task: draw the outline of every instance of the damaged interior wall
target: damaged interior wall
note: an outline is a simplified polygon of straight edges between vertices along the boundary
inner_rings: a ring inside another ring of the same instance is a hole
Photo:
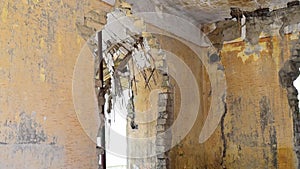
[[[171,137],[167,138],[161,135],[167,128],[172,116],[168,116],[173,114],[170,107],[167,112],[167,107],[172,105],[168,104],[172,94],[172,89],[170,85],[165,58],[166,54],[162,51],[156,38],[151,34],[143,32],[143,36],[148,43],[149,47],[149,52],[153,61],[154,69],[149,68],[140,70],[134,70],[135,72],[134,81],[132,81],[132,89],[133,97],[132,104],[134,105],[134,109],[128,112],[129,117],[131,112],[134,116],[134,120],[135,126],[132,125],[133,118],[128,118],[127,134],[128,140],[127,139],[128,151],[127,149],[128,157],[128,164],[127,168],[162,168],[167,166],[167,156],[165,156],[165,151],[171,142]],[[144,139],[146,140],[141,142],[137,141],[132,141],[132,139],[140,140]],[[140,26],[145,26],[141,21]]]
[[[160,50],[159,45],[154,37],[150,34],[143,31],[145,27],[142,20],[136,17],[131,15],[130,9],[130,5],[125,3],[121,3],[120,7],[108,14],[107,24],[102,31],[103,35],[103,39],[105,67],[104,71],[105,75],[105,80],[112,83],[111,90],[111,95],[113,102],[107,109],[112,112],[118,102],[127,108],[127,131],[127,142],[128,168],[159,168],[167,165],[167,157],[164,155],[165,143],[171,142],[171,139],[162,138],[154,139],[159,133],[164,131],[168,124],[168,113],[166,110],[167,106],[172,106],[168,103],[169,95],[169,85],[166,64],[164,61],[164,52]],[[95,56],[95,75],[96,88],[98,88],[99,63],[95,38],[89,31],[84,31],[86,26],[77,24],[77,26],[84,37],[92,37],[87,39],[89,47]],[[115,115],[106,114],[106,121],[112,120],[109,118]],[[103,104],[103,98],[98,99],[101,108]],[[101,93],[101,89],[95,89],[97,93]],[[128,98],[124,92],[130,93]],[[155,156],[158,151],[161,156]],[[136,140],[143,140],[145,137],[145,141],[140,142]],[[111,140],[106,140],[107,144]]]
[[[285,87],[287,91],[288,104],[289,103],[291,110],[293,121],[293,126],[294,146],[294,150],[296,154],[298,161],[298,169],[300,165],[299,161],[300,157],[299,146],[300,146],[299,127],[300,129],[299,107],[298,92],[297,90],[295,85],[294,87],[294,82],[298,77],[300,73],[299,70],[299,41],[297,43],[293,45],[291,52],[291,57],[285,62],[283,66],[280,70],[279,73],[280,83],[284,89]]]
[[[183,140],[183,141],[171,150],[170,157],[171,168],[250,168],[297,168],[298,162],[296,155],[297,150],[294,146],[293,111],[291,111],[287,97],[287,91],[280,85],[278,73],[286,61],[290,58],[292,50],[298,40],[298,31],[296,28],[295,33],[291,33],[282,37],[278,33],[268,37],[258,37],[257,46],[259,50],[257,50],[250,44],[242,41],[238,39],[234,42],[226,42],[220,51],[221,61],[223,65],[227,83],[226,111],[217,129],[211,137],[204,144],[199,144],[198,139],[199,134],[207,115],[211,97],[209,80],[204,68],[199,67],[202,61],[196,62],[195,55],[190,48],[194,45],[187,42],[188,46],[175,40],[166,38],[156,37],[161,40],[161,47],[175,52],[178,48],[176,55],[181,57],[190,66],[192,71],[198,72],[196,74],[199,79],[199,85],[202,93],[201,104],[201,109],[194,126],[187,136]],[[175,119],[180,101],[175,94]],[[297,78],[297,73],[293,73],[293,78]],[[175,93],[181,92],[177,87]],[[291,97],[295,98],[295,90],[293,93]],[[276,27],[277,33],[281,27]],[[296,71],[298,69],[287,67]],[[231,33],[230,28],[227,33]]]
[[[293,135],[293,121],[292,114],[289,107],[285,89],[280,86],[278,73],[283,64],[290,54],[289,51],[297,38],[297,34],[292,34],[283,36],[278,33],[272,36],[262,38],[260,32],[251,34],[248,30],[248,37],[255,39],[255,43],[249,43],[241,41],[238,37],[241,37],[241,28],[235,21],[227,21],[237,24],[226,27],[226,34],[233,34],[233,37],[229,37],[224,41],[231,41],[226,43],[219,48],[220,58],[211,56],[208,60],[213,61],[221,61],[224,67],[220,70],[224,71],[228,85],[226,93],[225,111],[220,123],[211,137],[203,144],[199,144],[199,135],[208,114],[209,107],[212,106],[210,102],[211,97],[211,87],[210,80],[201,60],[197,58],[196,53],[191,50],[192,44],[184,39],[180,41],[157,35],[155,36],[158,40],[161,48],[174,53],[182,59],[190,68],[197,79],[199,90],[201,94],[201,107],[197,118],[195,124],[187,136],[168,153],[169,168],[243,168],[249,167],[254,168],[297,168],[296,154],[294,150]],[[135,131],[128,130],[128,135],[145,136],[156,133],[153,130],[155,123],[145,128],[143,127]],[[142,159],[130,160],[130,165],[135,166],[154,166],[155,159]],[[179,110],[180,100],[179,94],[180,90],[178,86],[174,90],[175,95],[174,99],[175,119]],[[260,26],[260,20],[250,14],[254,25]],[[275,29],[280,33],[280,27],[270,28],[267,25],[262,31]],[[202,51],[204,53],[209,51],[205,48],[197,47],[196,52]],[[137,103],[136,107],[145,106],[145,103]],[[132,146],[129,151],[140,151]],[[234,36],[236,32],[240,32],[239,36]],[[223,37],[223,32],[216,35]]]
[[[287,35],[283,41],[279,37],[263,38],[259,40],[259,44],[262,48],[259,54],[246,55],[245,52],[248,45],[244,42],[240,42],[225,44],[221,52],[220,57],[225,69],[226,80],[228,85],[226,103],[227,110],[225,113],[219,126],[212,136],[203,144],[199,144],[198,140],[201,129],[206,118],[210,103],[210,86],[209,79],[205,70],[200,61],[196,62],[196,57],[189,47],[175,40],[169,39],[165,37],[158,37],[161,41],[162,47],[174,52],[177,56],[181,56],[184,61],[188,64],[198,79],[199,86],[202,93],[201,108],[194,126],[181,143],[171,150],[170,157],[171,168],[191,168],[196,166],[200,168],[246,168],[250,166],[253,168],[262,168],[266,166],[270,168],[296,168],[297,162],[295,155],[293,143],[293,129],[291,112],[289,107],[285,89],[280,86],[279,81],[278,73],[285,60],[290,56],[290,50],[294,43],[294,39],[297,39],[297,35]],[[180,98],[175,96],[175,119],[179,108]],[[180,93],[178,87],[174,93]]]
[[[0,2],[0,33],[1,37],[0,44],[0,55],[1,59],[0,66],[0,134],[1,149],[0,168],[22,169],[45,168],[53,169],[62,168],[80,168],[84,169],[89,168],[97,168],[97,162],[95,144],[84,132],[76,114],[72,100],[72,80],[75,62],[85,41],[79,35],[75,24],[82,21],[83,16],[94,8],[105,10],[109,10],[111,7],[99,1],[57,1],[39,0],[17,1],[5,0]],[[84,104],[89,105],[88,101]]]
[[[186,64],[187,64],[196,79],[199,89],[198,88],[201,97],[199,109],[198,116],[192,128],[187,136],[178,144],[169,152],[169,168],[191,168],[195,166],[200,167],[205,167],[206,163],[212,164],[212,168],[216,167],[220,161],[216,164],[215,152],[211,150],[217,147],[212,145],[222,145],[222,141],[216,139],[212,142],[209,140],[214,140],[215,134],[209,139],[207,144],[211,146],[205,150],[204,146],[201,144],[199,144],[199,135],[202,127],[207,116],[207,112],[209,111],[210,101],[211,96],[210,95],[210,81],[207,74],[206,70],[201,61],[193,51],[186,45],[180,41],[171,38],[167,36],[161,36],[157,35],[157,37],[164,50],[169,51],[173,53],[178,57]],[[174,121],[177,119],[180,107],[181,97],[181,91],[178,85],[177,86],[174,80],[173,82],[175,86],[174,91]],[[181,129],[179,128],[174,130],[174,132]],[[185,82],[186,85],[189,85],[188,82]],[[190,102],[194,102],[191,99]],[[183,122],[189,123],[185,121]],[[182,128],[185,126],[181,126]],[[171,136],[175,137],[175,135]],[[173,141],[175,141],[174,137]]]
[[[98,163],[96,153],[95,143],[87,136],[77,118],[72,101],[72,79],[74,67],[78,54],[86,39],[103,25],[103,12],[111,8],[105,4],[100,5],[93,1],[30,1],[0,1],[1,24],[0,26],[1,34],[0,46],[1,50],[0,83],[1,87],[0,106],[0,128],[1,132],[0,149],[3,149],[0,161],[0,168],[17,168],[21,166],[25,168],[98,168]],[[200,93],[201,106],[195,124],[187,136],[169,153],[170,167],[175,169],[190,168],[283,168],[297,168],[297,161],[294,144],[293,113],[290,109],[287,97],[288,91],[280,85],[278,73],[285,63],[291,56],[290,50],[298,39],[298,33],[286,35],[276,35],[259,39],[260,27],[267,30],[275,24],[278,33],[283,23],[292,24],[298,20],[298,5],[287,9],[275,11],[276,15],[280,17],[278,23],[274,21],[275,17],[269,16],[249,16],[248,24],[259,27],[258,32],[247,32],[249,44],[239,40],[222,45],[224,41],[234,40],[242,34],[242,28],[234,21],[226,21],[226,27],[218,26],[214,33],[217,37],[213,41],[220,52],[220,60],[223,65],[227,83],[226,110],[217,129],[209,139],[203,144],[199,144],[199,134],[209,111],[211,95],[211,83],[203,63],[196,57],[196,53],[191,51],[192,44],[188,42],[184,43],[162,36],[157,37],[162,48],[172,51],[188,65],[196,78]],[[147,125],[139,124],[139,130],[132,130],[128,127],[128,135],[147,136],[157,134],[157,120]],[[179,108],[180,98],[178,94],[180,90],[175,83],[174,100],[175,119]],[[133,165],[145,165],[154,166],[155,158],[143,161],[131,161]],[[149,109],[150,102],[145,102],[141,99],[137,99],[142,101],[135,106],[141,111]],[[140,97],[145,98],[151,94],[141,85],[142,90]],[[130,151],[140,151],[134,146],[129,144]],[[223,39],[224,34],[234,36]],[[202,52],[207,52],[207,48],[201,48]],[[151,86],[160,87],[158,83]],[[291,93],[295,94],[294,89]]]
[[[167,118],[160,118],[158,111],[161,106],[161,112],[166,112],[162,109],[168,106],[163,104],[168,99],[162,100],[162,96],[167,90],[162,87],[163,81],[163,77],[160,73],[156,73],[155,78],[155,83],[152,79],[150,83],[152,89],[144,88],[145,84],[140,74],[137,77],[138,83],[137,85],[138,89],[134,96],[136,102],[134,102],[135,106],[135,121],[138,125],[138,129],[133,129],[130,125],[130,121],[128,121],[127,132],[128,137],[137,139],[141,138],[146,138],[147,142],[144,142],[144,144],[137,144],[137,142],[128,142],[128,168],[136,168],[134,167],[143,168],[158,168],[159,163],[160,159],[165,158],[162,154],[159,159],[156,157],[156,153],[163,154],[159,151],[164,151],[163,147],[165,142],[159,144],[155,138],[159,131],[164,131],[166,126]],[[135,158],[131,158],[130,156],[136,156]],[[141,155],[137,156],[136,155]]]
[[[259,168],[267,167],[272,168],[297,168],[297,161],[295,157],[293,142],[293,134],[292,115],[287,101],[285,89],[280,86],[278,73],[285,60],[290,56],[290,46],[293,36],[285,36],[283,40],[277,36],[266,38],[261,38],[258,43],[262,50],[257,54],[246,55],[247,44],[244,42],[238,42],[225,45],[221,52],[222,63],[224,64],[227,83],[228,83],[227,95],[227,113],[224,120],[224,127],[222,131],[224,134],[223,141],[225,142],[224,147],[227,150],[223,154],[224,165],[228,168],[244,167]]]
[[[297,42],[299,34],[298,23],[300,22],[298,13],[299,9],[299,1],[296,1],[287,3],[287,7],[278,9],[272,11],[268,8],[258,9],[252,12],[242,11],[236,8],[232,8],[231,15],[235,20],[228,20],[217,22],[213,31],[207,32],[214,45],[220,52],[221,59],[225,68],[226,80],[228,84],[227,109],[227,114],[225,117],[224,126],[220,128],[224,133],[222,138],[224,142],[222,165],[226,167],[230,166],[234,168],[243,166],[243,156],[249,161],[245,163],[245,166],[258,167],[267,166],[271,168],[296,168],[299,166],[298,135],[298,106],[297,91],[293,85],[293,81],[298,77],[299,73],[297,65],[298,46]],[[257,152],[260,152],[262,161],[255,159],[252,161],[248,158]],[[203,30],[214,25],[203,26]],[[247,123],[240,121],[247,118]],[[255,116],[250,111],[257,112]],[[285,95],[286,91],[288,95],[287,100]],[[233,95],[235,89],[239,90]],[[237,112],[230,115],[229,112]],[[226,120],[230,121],[226,126]],[[257,126],[261,128],[259,133]],[[245,19],[243,24],[241,19]],[[243,150],[242,145],[246,146]],[[237,80],[236,84],[232,82]],[[230,146],[227,149],[225,145]],[[251,96],[254,91],[255,95]],[[241,126],[237,127],[240,122]],[[233,106],[229,105],[233,102]],[[282,89],[287,88],[287,91]]]
[[[201,108],[195,124],[187,136],[169,152],[170,168],[191,168],[195,167],[204,168],[265,168],[297,168],[297,161],[293,139],[293,116],[286,97],[287,92],[280,86],[278,73],[284,63],[290,55],[289,51],[297,38],[297,34],[284,35],[287,25],[297,23],[299,5],[290,3],[287,8],[271,11],[267,9],[260,9],[253,12],[247,12],[241,11],[245,19],[246,31],[243,27],[241,15],[237,9],[233,9],[232,17],[236,19],[216,22],[216,29],[208,30],[208,36],[220,53],[216,60],[221,60],[228,85],[224,113],[217,129],[209,139],[203,144],[199,144],[199,135],[207,115],[210,106],[211,92],[211,84],[203,64],[189,47],[194,46],[188,42],[184,44],[165,37],[157,37],[160,41],[161,47],[172,51],[188,64],[197,79],[199,90],[201,94]],[[156,123],[148,125],[139,125],[139,130],[132,130],[128,124],[128,134],[137,137],[155,135]],[[155,167],[155,158],[129,159],[130,166]],[[178,112],[180,99],[176,94],[174,98],[175,118]],[[129,142],[129,153],[142,150]],[[142,103],[136,103],[136,107],[144,107],[149,104]],[[180,89],[176,87],[174,93],[180,93]],[[154,149],[146,149],[144,151],[151,153]],[[155,143],[144,143],[148,146]],[[204,47],[202,51],[208,51]],[[215,60],[212,56],[211,61]]]
[[[225,44],[220,53],[221,61],[224,66],[227,84],[227,93],[226,104],[227,110],[218,128],[211,138],[204,144],[195,144],[196,139],[191,136],[198,132],[192,130],[182,143],[172,151],[177,152],[174,156],[176,165],[174,164],[175,169],[178,166],[189,168],[195,166],[206,168],[248,168],[262,168],[266,167],[273,168],[297,168],[297,163],[293,139],[293,116],[286,97],[286,90],[280,86],[278,73],[284,63],[291,55],[290,51],[298,39],[298,33],[284,36],[283,39],[277,35],[271,37],[259,39],[258,44],[261,50],[257,53],[248,54],[249,43],[241,42],[234,42]],[[199,151],[194,151],[195,147],[199,147]],[[201,121],[204,117],[200,116],[198,120]],[[191,149],[187,148],[190,145]]]

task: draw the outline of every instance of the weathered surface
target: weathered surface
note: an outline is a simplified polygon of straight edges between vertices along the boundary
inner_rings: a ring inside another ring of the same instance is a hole
[[[45,168],[53,169],[62,168],[80,168],[84,169],[97,167],[97,163],[95,144],[90,140],[82,129],[77,117],[72,100],[72,79],[75,62],[80,50],[85,41],[79,36],[75,23],[80,21],[84,14],[94,8],[108,7],[100,3],[89,1],[51,1],[45,0],[11,1],[4,0],[0,2],[0,33],[1,37],[0,44],[0,56],[1,60],[0,65],[0,131],[9,130],[10,135],[1,132],[1,139],[6,137],[11,138],[16,135],[15,141],[0,140],[6,144],[1,146],[0,168],[22,169]],[[27,113],[20,116],[21,111]],[[34,116],[30,112],[36,112]]]
[[[247,44],[243,42],[239,42],[225,45],[221,53],[222,61],[225,67],[226,78],[228,85],[228,95],[227,99],[228,113],[225,118],[224,125],[224,131],[226,142],[226,154],[223,165],[227,168],[296,168],[295,155],[293,151],[293,139],[292,120],[284,89],[280,87],[278,73],[281,66],[290,53],[288,43],[291,41],[282,41],[277,37],[264,38],[259,40],[259,45],[263,48],[259,53],[259,57],[255,57],[256,53],[248,56],[244,54]],[[241,55],[247,56],[247,59],[243,61]],[[287,35],[286,39],[291,38]]]
[[[292,114],[293,120],[293,124],[294,140],[295,152],[297,156],[298,162],[298,169],[300,166],[300,162],[299,164],[300,158],[300,153],[299,149],[300,145],[300,133],[299,128],[300,130],[300,124],[299,107],[298,92],[296,88],[294,87],[293,83],[298,77],[300,73],[299,70],[300,66],[299,43],[298,41],[293,48],[292,53],[292,55],[289,60],[286,61],[283,66],[280,70],[279,73],[280,83],[282,87],[287,89],[287,97],[288,101]]]
[[[210,138],[203,144],[199,144],[197,138],[207,114],[210,102],[210,86],[208,78],[205,74],[205,68],[200,66],[201,62],[197,60],[195,54],[184,44],[170,38],[166,38],[159,37],[163,48],[171,51],[182,58],[189,66],[193,72],[198,72],[196,77],[198,78],[200,90],[203,95],[201,101],[201,110],[192,129],[182,142],[172,149],[170,155],[170,160],[171,168],[191,168],[195,167],[202,168],[296,168],[296,164],[293,141],[293,131],[292,118],[289,109],[288,101],[286,98],[286,91],[280,87],[278,73],[285,60],[290,56],[289,50],[295,36],[285,36],[285,41],[281,41],[279,36],[259,39],[259,44],[261,48],[260,52],[251,54],[247,54],[248,43],[240,42],[225,44],[221,52],[220,57],[223,64],[227,83],[227,96],[225,101],[226,105],[226,111],[217,129]],[[175,118],[179,108],[180,100],[175,94]],[[175,88],[175,93],[180,93],[179,88]]]
[[[225,112],[217,129],[210,138],[203,144],[199,144],[197,138],[206,118],[209,107],[211,95],[209,80],[205,71],[205,69],[190,48],[176,40],[162,36],[158,38],[163,48],[173,52],[187,63],[195,75],[199,84],[199,88],[202,94],[201,101],[201,109],[197,118],[194,126],[187,136],[175,147],[170,151],[170,160],[171,168],[288,168],[297,168],[297,163],[293,140],[293,121],[286,96],[286,90],[280,87],[278,72],[290,54],[290,45],[294,43],[295,35],[284,35],[283,33],[292,31],[282,31],[289,25],[298,23],[299,19],[298,12],[300,8],[295,4],[290,3],[288,8],[280,9],[272,11],[264,8],[250,12],[245,12],[246,21],[245,38],[240,32],[241,25],[240,20],[236,21],[226,20],[210,26],[213,30],[206,30],[214,38],[220,53],[221,62],[220,69],[225,71],[227,86],[227,96],[222,98],[225,105]],[[175,94],[175,117],[179,111],[180,98]],[[219,60],[215,55],[208,55],[209,62],[212,63]],[[287,75],[285,79],[291,83],[298,74],[297,73],[292,76]],[[296,70],[297,68],[287,65],[287,71]],[[180,93],[178,85],[174,93]],[[223,42],[234,40],[236,42],[228,42],[224,46]],[[165,130],[161,125],[157,130]],[[295,96],[295,91],[292,87],[291,92]],[[246,39],[242,39],[237,39],[239,35]],[[293,98],[293,105],[297,104]],[[261,38],[262,33],[266,38]],[[164,151],[164,146],[159,148]],[[241,17],[238,14],[234,17]],[[201,49],[206,52],[207,49]]]

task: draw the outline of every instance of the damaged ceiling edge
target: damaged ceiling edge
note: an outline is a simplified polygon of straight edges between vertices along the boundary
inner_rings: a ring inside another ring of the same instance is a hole
[[[300,22],[300,6],[299,1],[295,1],[287,3],[287,7],[271,10],[268,8],[260,8],[254,11],[243,11],[238,8],[231,8],[231,18],[225,18],[225,20],[221,20],[214,23],[203,24],[201,29],[208,37],[212,42],[215,47],[220,51],[225,43],[229,43],[241,41],[245,41],[253,46],[258,45],[259,39],[264,37],[268,37],[276,35],[280,35],[282,37],[286,34],[296,31],[300,30],[298,25]]]

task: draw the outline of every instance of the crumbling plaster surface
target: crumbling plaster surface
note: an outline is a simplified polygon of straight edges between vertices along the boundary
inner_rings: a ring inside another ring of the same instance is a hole
[[[261,127],[262,135],[266,135],[266,126],[268,126],[268,138],[262,136],[263,145],[274,145],[267,150],[262,150],[265,161],[265,165],[270,167],[270,159],[272,162],[273,167],[279,166],[281,168],[300,166],[295,157],[299,158],[298,118],[298,109],[297,92],[292,83],[297,78],[299,74],[297,66],[297,50],[293,51],[291,59],[287,60],[291,54],[290,51],[295,43],[295,39],[298,39],[299,11],[299,5],[296,2],[290,3],[286,7],[271,11],[268,9],[259,9],[250,13],[239,10],[239,14],[245,15],[245,23],[243,26],[239,17],[235,22],[240,24],[233,27],[245,27],[244,32],[241,29],[238,34],[230,39],[232,41],[227,42],[230,48],[222,49],[222,46],[226,43],[225,36],[227,33],[234,35],[236,31],[231,32],[234,22],[231,27],[226,26],[226,23],[231,22],[230,20],[220,21],[215,24],[216,29],[208,33],[209,38],[211,39],[214,45],[220,51],[221,55],[230,51],[231,58],[236,58],[231,56],[233,55],[241,59],[244,67],[254,61],[258,65],[262,66],[261,71],[266,72],[279,72],[280,84],[287,89],[288,97],[288,103],[291,108],[287,111],[293,120],[289,122],[293,125],[291,126],[285,126],[287,131],[292,131],[291,140],[293,141],[289,143],[283,142],[278,142],[280,132],[277,131],[276,117],[273,112],[269,97],[274,98],[274,96],[262,96],[259,102],[260,108],[260,117],[262,122]],[[283,156],[281,152],[286,153],[293,153],[293,158],[290,158],[291,164],[284,163],[281,160]],[[268,65],[275,65],[266,69],[263,59],[267,58],[271,55],[272,61],[267,62]],[[243,99],[239,97],[236,101],[234,98],[235,105],[239,104],[243,104]],[[232,61],[229,67],[224,64],[226,72],[234,66]],[[252,138],[259,137],[258,132],[250,134]],[[244,109],[242,105],[240,108],[233,106],[232,108],[240,111]],[[249,74],[247,82],[249,85],[252,79]],[[247,71],[252,70],[256,66],[251,66]],[[232,77],[226,73],[227,80]],[[288,146],[287,148],[280,148],[280,144],[283,144],[283,147]],[[203,30],[209,27],[214,27],[208,24]],[[266,81],[270,84],[272,79]],[[251,146],[258,143],[252,142]],[[282,104],[287,100],[281,100]],[[265,83],[257,81],[255,83]],[[233,97],[230,94],[228,98]],[[239,144],[238,150],[241,149]],[[284,99],[281,95],[280,99]],[[296,49],[299,47],[296,44]],[[225,143],[228,144],[228,139]],[[268,156],[268,151],[271,153]],[[229,111],[231,108],[227,107]],[[240,36],[242,38],[236,38]],[[239,69],[237,72],[241,72]]]
[[[273,168],[296,168],[296,162],[293,147],[292,119],[289,110],[285,96],[285,91],[279,86],[277,73],[286,58],[289,54],[289,42],[293,39],[293,35],[289,36],[285,36],[283,42],[279,37],[275,36],[270,38],[258,39],[255,41],[261,48],[255,53],[247,52],[249,46],[243,42],[232,42],[225,45],[221,52],[221,59],[223,64],[227,82],[229,86],[227,92],[225,113],[222,117],[221,122],[216,130],[208,141],[203,144],[199,144],[196,140],[199,136],[199,132],[206,118],[210,101],[205,98],[210,98],[210,84],[202,84],[203,98],[203,114],[197,118],[197,122],[187,137],[171,151],[171,164],[179,168],[199,167],[208,168],[231,168],[250,167],[262,168],[266,166]],[[177,48],[187,52],[189,49],[184,50],[183,44],[178,44]],[[199,79],[209,81],[207,75],[204,75]],[[202,63],[190,63],[198,66]],[[183,58],[190,62],[189,58]],[[176,45],[174,42],[169,44]],[[243,69],[246,65],[247,69]],[[192,52],[189,57],[193,55]]]
[[[75,23],[80,22],[83,15],[94,8],[106,8],[110,7],[98,1],[46,1],[48,0],[11,1],[5,0],[0,2],[0,32],[1,36],[0,45],[0,55],[1,59],[0,66],[0,130],[6,130],[5,122],[7,121],[15,123],[17,127],[29,127],[27,135],[21,129],[23,144],[12,142],[1,146],[0,168],[24,169],[41,168],[80,168],[84,169],[89,168],[97,168],[97,162],[95,145],[82,129],[77,117],[72,100],[72,81],[74,66],[81,47],[83,46],[84,40],[78,35]],[[36,144],[41,133],[29,126],[30,124],[39,126],[38,130],[42,129],[47,137],[47,141],[39,141],[40,144]],[[31,123],[22,123],[23,116],[19,116],[21,112],[25,112],[26,116],[30,116],[28,120],[33,120],[31,114],[35,114],[34,118],[35,122]],[[55,144],[51,144],[54,136]]]
[[[239,53],[244,53],[247,45],[243,42],[231,43],[225,45],[221,52],[221,60],[224,65],[227,84],[226,111],[217,129],[210,138],[205,143],[201,144],[196,142],[196,137],[203,125],[203,120],[206,119],[206,113],[210,104],[203,104],[204,114],[199,114],[195,124],[191,131],[183,141],[171,151],[171,166],[174,168],[191,168],[196,166],[202,168],[262,168],[266,167],[273,168],[296,168],[297,162],[294,151],[292,117],[286,97],[286,91],[280,86],[279,81],[278,72],[284,62],[290,55],[289,50],[295,36],[285,36],[285,41],[281,41],[279,37],[264,38],[259,40],[259,45],[263,46],[262,50],[259,58],[255,59],[254,54],[250,55],[247,61],[243,62],[242,58],[238,57]],[[210,84],[205,84],[202,90],[205,94],[209,89]],[[211,96],[203,94],[204,102]],[[185,47],[181,45],[180,49],[186,53]],[[187,61],[193,55],[189,54],[189,57],[184,57]],[[203,82],[208,76],[201,77]],[[173,41],[168,45],[176,45]]]
[[[1,13],[1,23],[0,28],[2,37],[0,43],[2,58],[0,64],[1,103],[0,112],[1,119],[20,121],[20,112],[37,112],[36,119],[48,135],[58,137],[57,144],[58,148],[51,145],[25,145],[27,150],[39,155],[37,159],[44,159],[44,163],[35,165],[19,162],[26,168],[32,168],[36,166],[47,168],[97,168],[97,163],[95,145],[85,134],[81,127],[72,104],[71,85],[74,66],[80,49],[85,41],[76,32],[75,22],[82,19],[84,15],[92,9],[86,1],[67,2],[61,1],[2,1],[0,5]],[[243,42],[233,43],[225,45],[221,52],[221,58],[225,68],[226,79],[228,84],[226,103],[227,111],[216,131],[206,143],[199,144],[200,129],[203,125],[209,109],[210,87],[208,77],[200,61],[195,62],[196,56],[192,53],[187,57],[182,57],[194,67],[199,81],[205,84],[199,85],[203,95],[202,109],[203,113],[197,118],[197,122],[187,137],[175,148],[171,156],[172,164],[181,169],[197,166],[205,168],[237,168],[253,166],[259,168],[265,166],[283,168],[295,168],[295,161],[293,147],[292,121],[286,97],[286,91],[279,86],[277,74],[284,61],[289,57],[288,43],[294,36],[286,36],[284,43],[276,37],[261,39],[258,44],[263,47],[258,58],[251,54],[244,62],[240,56],[244,54],[245,46]],[[10,158],[10,150],[15,155],[12,147],[23,146],[11,144],[2,146],[7,154],[1,158],[3,166],[14,166],[14,161],[19,159]],[[54,164],[49,163],[47,158],[52,155],[52,152],[59,153],[54,156],[62,157]],[[25,152],[19,156],[27,160],[36,158]],[[190,51],[181,44],[173,44],[183,51]],[[45,156],[41,150],[45,150],[48,155]],[[39,151],[33,147],[38,147]],[[48,147],[53,150],[49,151]]]
[[[257,53],[244,54],[248,51],[249,44],[239,41],[225,44],[220,53],[221,61],[223,65],[227,84],[226,111],[217,129],[209,139],[204,144],[199,144],[197,140],[207,114],[210,103],[209,99],[210,84],[202,84],[203,100],[202,104],[203,114],[200,113],[193,128],[187,136],[176,147],[171,150],[170,159],[172,168],[190,168],[194,167],[205,168],[263,168],[267,167],[272,168],[297,168],[297,163],[293,140],[293,124],[292,115],[289,107],[285,89],[280,86],[278,73],[283,64],[290,55],[290,50],[296,38],[298,39],[297,34],[285,35],[282,39],[279,35],[265,38],[260,38],[258,44],[261,48]],[[177,42],[167,38],[166,43],[160,42],[163,48],[169,45],[168,49],[180,49],[187,57],[182,57],[188,64],[192,59],[193,63],[189,64],[192,70],[199,70],[201,63],[196,63],[194,56],[186,46]],[[203,76],[198,76],[202,82],[209,82],[207,74]],[[175,105],[179,104],[181,100],[175,96]],[[179,107],[175,106],[175,117]],[[194,44],[186,43],[193,49]],[[204,49],[195,51],[202,53]],[[192,68],[194,64],[199,68]],[[177,87],[175,93],[179,92]]]
[[[267,165],[270,168],[296,168],[297,162],[295,158],[293,143],[292,117],[289,108],[286,97],[286,91],[280,87],[278,73],[285,59],[289,57],[290,48],[289,44],[293,36],[285,36],[283,41],[277,36],[273,37],[259,39],[259,45],[263,47],[260,53],[260,57],[255,59],[255,54],[250,55],[248,60],[244,63],[241,58],[237,57],[239,54],[244,52],[247,46],[244,42],[231,43],[225,45],[221,52],[222,62],[225,68],[226,78],[228,85],[227,110],[228,112],[225,118],[225,127],[224,129],[227,148],[225,158],[224,156],[225,166],[229,168],[244,167],[262,168]],[[248,158],[250,157],[259,157],[257,158]]]

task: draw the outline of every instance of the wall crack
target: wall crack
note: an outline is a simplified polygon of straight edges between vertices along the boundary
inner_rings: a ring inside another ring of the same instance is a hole
[[[225,134],[225,118],[228,112],[227,107],[226,99],[226,95],[223,95],[222,100],[224,104],[224,114],[222,115],[221,122],[221,138],[223,142],[223,146],[222,157],[221,165],[223,169],[226,169],[225,161],[226,161],[227,144],[227,142]]]

